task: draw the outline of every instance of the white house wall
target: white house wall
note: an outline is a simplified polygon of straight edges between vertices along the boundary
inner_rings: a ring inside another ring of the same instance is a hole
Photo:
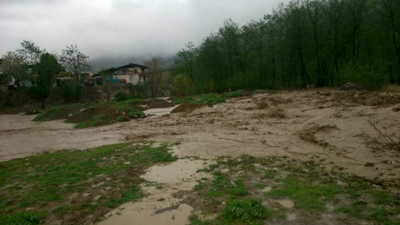
[[[130,83],[134,85],[138,83],[139,83],[139,75],[137,74],[130,75],[124,74],[126,75],[114,75],[114,78],[123,79],[125,79],[127,83]]]

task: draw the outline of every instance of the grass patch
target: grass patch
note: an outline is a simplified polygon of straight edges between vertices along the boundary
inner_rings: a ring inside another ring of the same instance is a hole
[[[213,174],[213,180],[199,180],[193,191],[195,194],[188,201],[196,210],[200,210],[205,214],[217,214],[215,219],[202,220],[194,215],[189,224],[273,224],[286,219],[288,213],[295,214],[300,220],[305,214],[309,221],[318,221],[323,214],[330,214],[333,223],[338,222],[337,218],[348,216],[347,220],[357,223],[367,220],[377,224],[399,224],[398,219],[400,212],[400,196],[396,191],[390,190],[389,186],[382,188],[375,187],[369,182],[363,178],[348,174],[334,168],[330,172],[325,169],[323,160],[313,160],[303,161],[282,157],[261,158],[243,155],[238,158],[226,157],[217,158],[217,163],[209,166],[201,171]],[[294,206],[284,205],[279,200],[286,199],[294,203]],[[272,190],[263,190],[268,186],[272,187]],[[254,215],[262,215],[259,217],[251,217]]]
[[[42,122],[51,120],[53,118],[54,114],[57,114],[60,110],[61,107],[57,106],[58,107],[53,107],[46,110],[42,112],[33,119],[35,121]]]
[[[39,121],[41,122],[58,119],[66,119],[66,122],[76,124],[75,128],[83,128],[107,125],[117,122],[128,121],[132,118],[143,118],[147,116],[143,113],[141,104],[146,105],[154,100],[136,99],[131,99],[120,102],[105,102],[91,105],[83,104],[76,104],[64,105],[51,108],[44,111],[35,117],[33,121]]]
[[[198,99],[196,101],[197,104],[205,104],[207,103],[213,105],[226,101],[226,98],[221,96],[217,94],[214,94],[210,93],[212,94],[205,94],[198,96]]]
[[[43,224],[44,214],[46,213],[40,212],[21,212],[8,216],[8,218],[1,224],[6,225],[38,225]]]
[[[228,98],[234,98],[243,96],[243,91],[239,90],[238,91],[234,91],[225,93],[225,97]]]
[[[283,179],[282,178],[283,187],[279,189],[266,193],[266,196],[276,198],[286,198],[288,197],[295,200],[297,209],[298,208],[309,210],[324,211],[326,203],[334,198],[334,196],[342,191],[342,187],[336,184],[322,185],[313,185],[312,181],[305,179],[301,179],[294,175],[292,175]]]
[[[157,147],[153,147],[151,142],[139,145],[132,145],[128,143],[122,144],[110,145],[84,151],[63,151],[45,154],[3,162],[0,168],[0,207],[0,224],[40,224],[51,215],[61,218],[73,218],[73,222],[63,221],[68,224],[77,223],[82,224],[87,222],[88,215],[109,208],[113,208],[123,203],[135,200],[144,196],[139,187],[142,181],[139,176],[149,167],[158,162],[169,162],[174,161],[178,158],[171,154],[167,144],[163,144]],[[101,215],[97,214],[91,219],[95,220]],[[29,207],[33,211],[23,212]],[[29,221],[24,223],[19,221]],[[104,192],[105,187],[108,191]]]
[[[92,127],[96,126],[102,122],[102,118],[103,118],[106,116],[102,114],[101,115],[97,115],[90,118],[89,121],[77,124],[75,127],[76,128],[83,128]]]
[[[106,206],[110,208],[114,208],[124,203],[134,201],[143,197],[144,195],[143,191],[142,193],[139,187],[133,187],[126,191],[121,193],[121,197],[117,198],[113,198],[109,199],[106,203]]]
[[[270,179],[274,177],[276,175],[277,171],[273,170],[267,170],[264,175],[263,178],[266,179]]]
[[[247,224],[262,224],[262,220],[268,217],[271,214],[267,210],[262,204],[260,200],[251,199],[247,200],[239,200],[235,199],[230,201],[224,209],[219,216],[219,219],[225,222],[233,223],[234,222],[239,222]]]
[[[269,93],[269,90],[263,89],[258,89],[251,92],[255,94],[264,93]]]
[[[175,98],[171,99],[171,102],[175,104],[180,104],[186,102],[186,103],[197,104],[209,104],[214,105],[226,101],[226,97],[224,97],[220,95],[212,93],[208,94],[204,94],[196,96],[188,96],[181,98]]]

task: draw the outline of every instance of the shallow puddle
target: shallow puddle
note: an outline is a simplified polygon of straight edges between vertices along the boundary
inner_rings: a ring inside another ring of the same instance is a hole
[[[201,160],[193,160],[185,159],[183,160],[179,160],[171,163],[167,163],[159,164],[148,169],[146,173],[141,177],[149,181],[154,181],[154,182],[170,184],[175,184],[184,182],[187,183],[187,181],[192,180],[197,181],[195,180],[199,179],[207,174],[201,173],[195,173],[200,169],[204,168],[207,165],[205,161]]]
[[[180,204],[181,200],[171,195],[182,190],[192,190],[197,181],[203,177],[210,177],[205,172],[197,173],[197,170],[201,169],[209,164],[203,160],[196,160],[182,159],[171,163],[165,163],[156,165],[148,169],[146,173],[142,177],[148,182],[142,185],[142,189],[148,196],[136,202],[125,204],[105,215],[106,219],[100,222],[99,225],[130,224],[166,224],[183,225],[188,223],[188,219],[193,208],[186,204]]]
[[[180,105],[177,105],[172,107],[166,108],[156,108],[150,109],[143,111],[146,115],[150,115],[157,116],[163,115],[170,114],[170,112],[174,109]]]
[[[265,188],[260,191],[262,192],[269,192],[273,189],[270,187],[265,187]]]
[[[297,218],[296,214],[293,213],[289,213],[285,215],[288,216],[285,218],[289,221],[293,221],[297,219]]]
[[[292,208],[294,206],[294,202],[290,200],[278,200],[275,202],[277,202],[285,208]]]

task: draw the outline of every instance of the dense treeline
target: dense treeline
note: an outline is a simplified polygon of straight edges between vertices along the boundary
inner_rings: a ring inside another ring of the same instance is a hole
[[[177,94],[193,94],[201,92],[222,92],[231,89],[264,89],[322,87],[332,87],[341,85],[347,82],[354,82],[370,90],[378,89],[389,83],[400,83],[400,0],[295,0],[285,4],[281,4],[270,14],[257,21],[252,21],[241,27],[231,20],[226,20],[217,33],[211,33],[198,48],[189,42],[178,54],[174,70],[174,89]]]

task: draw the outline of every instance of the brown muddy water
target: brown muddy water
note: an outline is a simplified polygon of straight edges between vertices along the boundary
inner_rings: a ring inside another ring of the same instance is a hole
[[[174,197],[173,194],[180,191],[191,190],[197,184],[196,181],[204,177],[209,178],[209,174],[196,171],[209,165],[210,161],[185,159],[181,159],[175,162],[159,164],[148,169],[142,178],[149,182],[141,187],[147,196],[137,202],[129,203],[123,205],[105,215],[105,220],[101,221],[98,225],[112,225],[116,224],[125,225],[131,224],[140,225],[152,224],[179,225],[183,225],[188,223],[188,219],[193,209],[190,205],[180,203],[181,199]]]
[[[388,137],[398,140],[400,129],[400,92],[371,93],[367,92],[339,92],[333,89],[320,90],[287,91],[230,99],[223,103],[209,107],[196,108],[193,112],[169,113],[172,108],[152,109],[144,113],[156,115],[142,119],[100,127],[81,129],[74,129],[74,124],[68,124],[61,121],[51,121],[40,123],[32,121],[35,116],[13,115],[0,115],[0,161],[4,161],[29,156],[47,151],[70,149],[78,149],[82,150],[109,144],[136,141],[155,141],[159,143],[182,143],[172,149],[180,157],[197,157],[212,160],[219,156],[230,156],[234,157],[246,154],[258,157],[281,156],[302,160],[317,159],[326,161],[328,171],[335,166],[348,173],[367,178],[392,179],[400,176],[400,153],[384,147],[379,141],[379,134],[371,125],[372,121]],[[181,190],[191,189],[201,177],[196,171],[210,161],[184,159],[171,164],[158,165],[147,171],[143,178],[147,180],[163,184],[163,189],[155,185],[144,185],[143,190],[149,195],[137,202],[124,205],[105,215],[107,218],[99,224],[185,224],[192,209],[173,195]],[[287,219],[296,223],[302,215],[289,212]],[[278,204],[289,209],[290,203],[283,200]],[[332,219],[323,217],[323,223],[332,224]],[[263,191],[271,191],[270,186]]]

